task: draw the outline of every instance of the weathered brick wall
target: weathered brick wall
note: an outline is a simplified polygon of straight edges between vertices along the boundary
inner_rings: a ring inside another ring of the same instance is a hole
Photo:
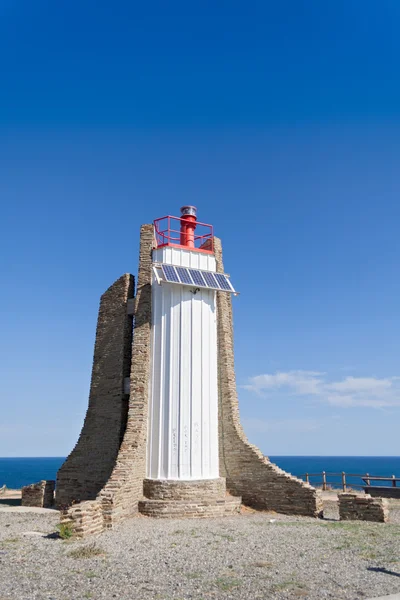
[[[151,289],[152,267],[152,251],[154,240],[154,229],[152,223],[141,226],[138,284],[135,302],[135,319],[130,380],[130,395],[128,415],[125,433],[112,474],[99,496],[102,503],[105,527],[110,527],[122,519],[132,515],[138,510],[138,502],[143,493],[143,481],[145,477],[146,463],[147,422],[150,382],[150,370],[151,356],[150,352],[151,336]]]
[[[339,499],[339,512],[340,520],[361,520],[379,522],[387,522],[389,515],[388,501],[386,499],[378,498],[373,498],[367,494],[345,493],[341,493],[338,495]]]
[[[58,506],[67,505],[78,501],[94,499],[108,480],[113,470],[123,434],[125,429],[128,397],[124,392],[124,378],[129,376],[132,344],[132,316],[127,315],[127,301],[134,296],[134,277],[126,273],[116,281],[101,297],[97,326],[90,393],[89,404],[81,434],[75,447],[62,466],[57,475],[56,502]]]
[[[143,515],[156,518],[207,518],[229,516],[240,512],[241,502],[241,498],[228,496],[222,499],[211,498],[207,500],[201,500],[193,498],[192,500],[143,500],[139,502],[140,507],[140,511]]]
[[[91,535],[100,533],[103,529],[103,516],[101,503],[97,500],[92,501],[84,501],[66,508],[61,511],[60,520],[60,525],[66,525],[71,529],[72,537],[77,538],[82,538]]]
[[[170,480],[158,480],[144,479],[143,493],[146,498],[161,500],[171,499],[176,500],[200,500],[217,498],[224,499],[226,492],[226,485],[224,477],[219,479],[193,480],[188,481]]]
[[[42,481],[26,486],[22,487],[21,504],[23,506],[50,508],[54,505],[54,498],[55,480],[42,480]]]
[[[227,488],[233,495],[242,497],[244,503],[254,507],[289,514],[316,516],[322,511],[322,501],[316,490],[308,484],[288,474],[265,458],[257,447],[249,443],[243,430],[240,419],[234,365],[232,305],[230,294],[217,292],[218,353],[219,401],[219,432],[220,476],[226,477]],[[223,272],[222,248],[221,241],[214,237],[214,247],[217,263],[217,270]]]

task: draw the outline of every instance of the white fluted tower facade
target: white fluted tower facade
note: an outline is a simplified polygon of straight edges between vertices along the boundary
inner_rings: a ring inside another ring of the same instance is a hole
[[[148,458],[147,463],[147,477],[155,479],[206,479],[218,477],[218,394],[217,371],[217,340],[215,291],[210,289],[198,289],[169,282],[158,284],[155,274],[152,285],[152,384],[150,406]],[[204,271],[215,272],[215,259],[213,255],[179,248],[165,247],[153,250],[153,261],[158,264],[188,268]]]

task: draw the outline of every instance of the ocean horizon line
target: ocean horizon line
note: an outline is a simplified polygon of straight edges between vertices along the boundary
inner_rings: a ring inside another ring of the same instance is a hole
[[[400,458],[400,454],[398,455],[380,454],[264,454],[264,456],[271,457],[287,457],[310,458],[382,458]],[[14,455],[12,456],[0,456],[0,460],[3,459],[44,459],[48,458],[55,459],[66,459],[68,455],[50,455],[42,456],[36,455],[28,456],[24,455],[18,456]]]
[[[347,473],[349,478],[357,474],[358,479],[364,474],[369,473],[371,477],[391,477],[396,474],[400,475],[400,456],[374,455],[286,455],[271,454],[267,456],[272,464],[276,464],[279,468],[300,478],[304,478],[308,472],[310,481],[314,482],[315,477],[320,477],[324,471],[330,474]],[[25,485],[42,480],[56,480],[58,471],[66,460],[66,456],[24,456],[0,457],[0,487],[4,485],[11,489],[18,489]],[[362,481],[353,482],[361,485]]]

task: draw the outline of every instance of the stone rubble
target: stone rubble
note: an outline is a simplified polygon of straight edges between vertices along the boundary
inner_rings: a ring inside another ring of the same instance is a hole
[[[369,494],[346,493],[339,493],[339,512],[340,520],[359,520],[377,522],[387,522],[389,518],[389,509],[388,500],[381,498],[372,498]]]
[[[22,487],[21,506],[30,507],[51,508],[54,503],[55,480],[43,480],[42,481]]]

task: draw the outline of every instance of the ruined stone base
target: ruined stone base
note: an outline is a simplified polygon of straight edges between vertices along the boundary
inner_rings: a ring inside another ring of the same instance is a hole
[[[95,500],[93,501],[84,501],[61,510],[60,517],[60,524],[68,528],[70,532],[70,536],[76,538],[82,538],[90,535],[102,533],[104,526],[102,511],[102,507],[99,501]]]
[[[219,517],[236,514],[240,512],[241,502],[241,498],[226,496],[225,499],[205,501],[195,501],[153,500],[145,499],[139,502],[139,511],[144,515],[157,518],[202,518]]]
[[[234,514],[240,512],[241,498],[226,495],[226,485],[224,477],[217,479],[185,481],[169,480],[156,480],[148,479],[144,480],[144,497],[139,503],[139,510],[143,515],[159,518],[182,517],[188,518],[217,517]]]
[[[43,480],[42,481],[26,486],[22,487],[21,498],[21,506],[34,507],[49,508],[53,507],[54,501],[55,480]]]
[[[340,520],[361,520],[377,522],[387,522],[389,514],[388,507],[388,502],[386,499],[378,498],[372,498],[369,494],[341,493],[338,495],[339,501],[339,510]]]

